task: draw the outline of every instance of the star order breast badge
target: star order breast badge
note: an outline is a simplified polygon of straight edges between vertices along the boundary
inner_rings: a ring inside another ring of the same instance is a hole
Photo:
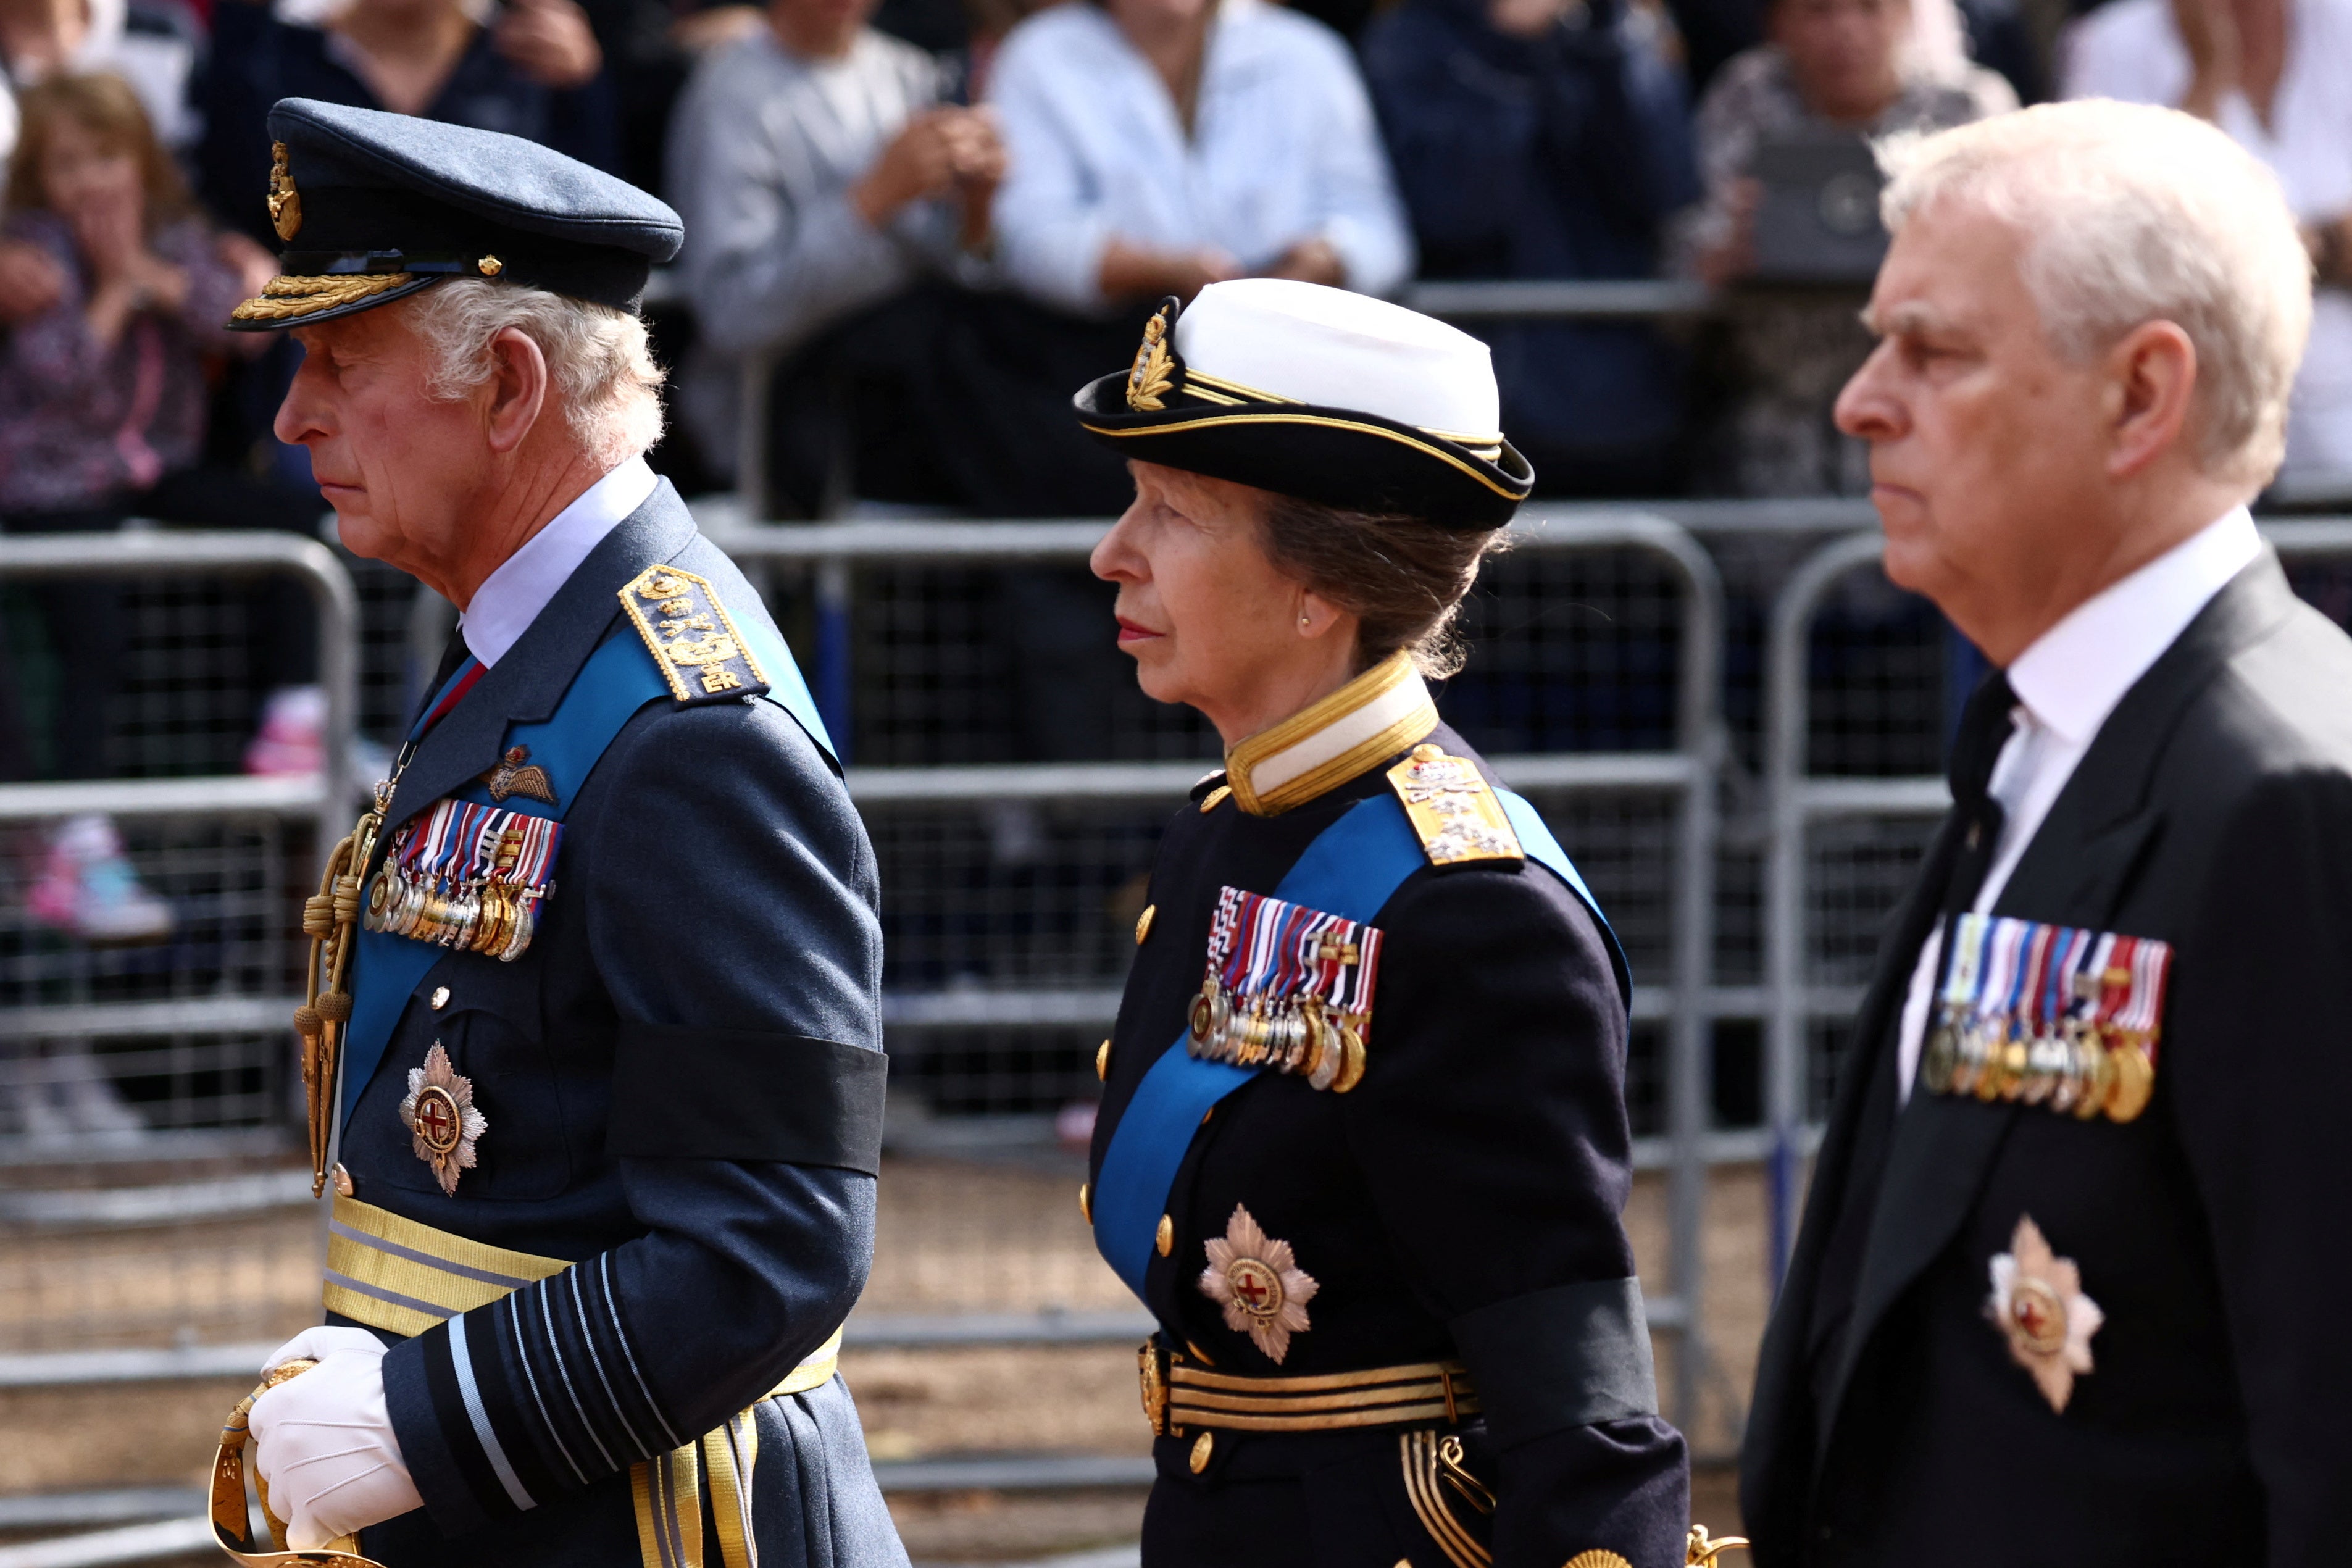
[[[2074,1260],[2058,1258],[2031,1216],[2021,1216],[2013,1233],[2011,1251],[1994,1256],[1990,1264],[1992,1292],[1986,1308],[1988,1318],[2003,1332],[2012,1359],[2031,1374],[2053,1412],[2063,1413],[2070,1400],[2076,1376],[2095,1370],[2089,1342],[2104,1323],[2104,1311],[2082,1290],[2079,1269]]]
[[[1246,1332],[1257,1349],[1278,1364],[1286,1358],[1292,1334],[1307,1331],[1311,1324],[1305,1306],[1320,1289],[1316,1279],[1297,1268],[1290,1243],[1270,1238],[1244,1205],[1236,1205],[1223,1237],[1206,1241],[1208,1264],[1197,1280],[1199,1290],[1221,1306],[1226,1326],[1235,1332]]]
[[[424,1067],[408,1071],[408,1094],[398,1106],[402,1121],[412,1132],[415,1154],[431,1167],[445,1194],[455,1194],[461,1171],[477,1165],[477,1141],[487,1132],[488,1120],[474,1105],[472,1081],[456,1072],[443,1046],[436,1041],[429,1049]]]

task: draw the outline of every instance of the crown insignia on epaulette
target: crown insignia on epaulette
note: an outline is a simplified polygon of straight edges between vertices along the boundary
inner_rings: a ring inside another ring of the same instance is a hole
[[[1443,866],[1471,861],[1524,859],[1524,851],[1493,789],[1468,760],[1449,755],[1434,743],[1423,743],[1387,773],[1432,866]]]
[[[648,568],[618,593],[621,600],[679,703],[698,703],[758,696],[769,689],[765,677],[709,583],[699,574],[659,563]]]

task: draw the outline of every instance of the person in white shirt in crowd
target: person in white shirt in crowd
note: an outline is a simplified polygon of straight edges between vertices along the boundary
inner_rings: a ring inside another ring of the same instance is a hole
[[[1115,514],[1132,489],[1121,465],[1067,435],[1067,388],[1131,353],[1144,319],[1168,295],[1187,300],[1206,283],[1244,276],[1283,277],[1378,295],[1392,294],[1412,275],[1415,251],[1363,80],[1343,39],[1294,10],[1256,0],[1088,0],[1040,11],[1012,29],[995,58],[987,98],[1001,116],[1010,165],[996,207],[998,261],[1012,297],[974,361],[992,365],[1000,381],[989,401],[1004,411],[991,454],[1017,431],[1039,433],[984,471],[979,489],[989,510],[1035,514]]]
[[[953,75],[937,58],[868,26],[877,0],[772,0],[764,28],[705,58],[679,100],[667,152],[667,192],[693,236],[680,265],[699,334],[681,387],[681,410],[706,464],[723,476],[739,458],[739,384],[746,355],[773,355],[786,362],[774,423],[789,446],[776,474],[784,499],[812,510],[833,440],[824,400],[843,355],[866,360],[922,337],[912,324],[872,320],[934,278],[972,279],[989,232],[991,197],[1005,163],[991,112],[952,103]],[[878,343],[826,342],[840,330]],[[869,490],[880,474],[858,473]]]
[[[2312,252],[2317,282],[2310,342],[2291,405],[2284,475],[2290,479],[2352,476],[2352,0],[2115,0],[2075,24],[2061,44],[2062,91],[2067,98],[2105,98],[2176,107],[2215,123],[2276,175]]]
[[[993,91],[1014,161],[998,212],[1005,270],[1013,284],[1041,302],[1084,315],[1172,294],[1187,300],[1206,283],[1245,275],[1284,277],[1385,296],[1409,278],[1414,255],[1361,79],[1343,41],[1322,26],[1263,0],[1114,0],[1049,8],[1013,30],[997,59]]]

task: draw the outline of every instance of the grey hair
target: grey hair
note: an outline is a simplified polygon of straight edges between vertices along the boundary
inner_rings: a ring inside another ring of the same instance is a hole
[[[520,285],[460,278],[429,288],[407,301],[411,323],[431,350],[436,363],[427,383],[430,395],[449,401],[463,397],[488,380],[493,368],[488,345],[499,331],[514,327],[536,342],[547,363],[570,434],[589,458],[607,470],[649,449],[661,437],[664,422],[659,393],[666,375],[652,357],[644,322],[626,311]]]
[[[1269,558],[1293,579],[1359,617],[1358,668],[1368,668],[1403,648],[1423,676],[1440,679],[1460,671],[1468,652],[1455,628],[1460,605],[1475,583],[1482,560],[1506,547],[1502,530],[1469,531],[1442,528],[1411,516],[1358,511],[1275,492],[1263,492],[1262,541]]]
[[[2053,350],[2076,364],[2086,362],[2145,322],[2169,321],[2185,332],[2196,350],[2195,443],[2201,469],[2218,478],[2265,483],[2283,460],[2289,396],[2308,334],[2312,311],[2312,259],[2272,172],[2213,125],[2175,110],[2091,100],[2042,105],[1936,133],[1898,135],[1878,143],[1878,161],[1889,177],[1881,209],[1890,233],[1933,203],[1961,201],[2012,226],[2024,239],[2023,279]]]

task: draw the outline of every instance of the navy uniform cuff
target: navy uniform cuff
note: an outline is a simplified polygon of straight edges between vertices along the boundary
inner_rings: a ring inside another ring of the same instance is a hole
[[[449,1536],[520,1514],[674,1444],[635,1373],[634,1354],[618,1335],[618,1317],[604,1289],[604,1271],[593,1260],[434,1328],[387,1352],[385,1371],[388,1410],[416,1488],[436,1524]]]
[[[1509,1447],[1561,1429],[1657,1414],[1654,1370],[1639,1281],[1630,1279],[1566,1285],[1496,1302],[1453,1319],[1448,1326],[1475,1386],[1490,1434],[1500,1447]]]
[[[446,1329],[438,1328],[393,1347],[382,1361],[387,1411],[409,1476],[434,1522],[446,1535],[457,1535],[485,1524],[489,1519],[452,1450],[444,1418],[432,1395],[426,1368],[427,1352],[437,1341],[439,1360],[446,1362]]]

